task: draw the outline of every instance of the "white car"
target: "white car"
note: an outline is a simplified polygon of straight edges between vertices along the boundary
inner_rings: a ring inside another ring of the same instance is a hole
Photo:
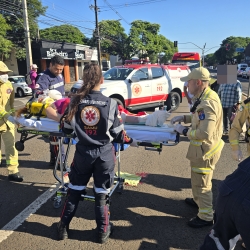
[[[28,86],[25,80],[25,77],[23,76],[9,76],[9,81],[11,82],[14,89],[16,95],[20,97],[24,97],[26,95],[32,95],[32,89],[29,87]]]
[[[129,110],[132,110],[164,106],[167,106],[167,109],[176,110],[182,101],[182,97],[185,96],[183,92],[183,87],[184,83],[180,81],[180,77],[186,76],[190,71],[188,67],[184,65],[168,65],[146,64],[125,64],[125,65],[112,68],[104,73],[104,82],[101,86],[101,91],[103,95],[110,97],[116,100],[119,105]]]

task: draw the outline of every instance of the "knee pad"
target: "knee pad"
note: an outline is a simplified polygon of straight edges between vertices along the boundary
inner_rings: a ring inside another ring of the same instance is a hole
[[[95,197],[95,202],[96,206],[104,206],[108,204],[109,204],[109,198],[106,194],[100,193],[95,193],[94,191]]]

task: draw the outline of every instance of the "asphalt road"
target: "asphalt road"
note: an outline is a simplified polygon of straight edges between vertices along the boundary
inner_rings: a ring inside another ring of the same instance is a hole
[[[173,250],[178,249],[198,249],[210,228],[196,229],[189,228],[186,223],[191,218],[196,216],[197,210],[185,204],[184,199],[191,196],[190,175],[189,161],[185,158],[189,142],[185,137],[181,137],[180,144],[171,147],[165,146],[160,155],[156,152],[146,150],[142,147],[136,148],[129,148],[121,153],[121,171],[133,174],[139,173],[143,176],[142,181],[137,187],[125,186],[123,194],[114,193],[112,197],[111,212],[111,220],[115,226],[115,230],[110,240],[104,245],[95,244],[94,202],[86,201],[80,203],[75,217],[70,226],[70,239],[63,241],[56,241],[56,224],[59,220],[61,208],[57,209],[54,208],[50,197],[56,189],[56,181],[53,176],[52,171],[48,166],[49,158],[49,145],[39,136],[26,142],[24,151],[19,153],[20,172],[24,175],[24,183],[15,183],[7,181],[7,170],[3,165],[0,169],[0,213],[1,217],[0,224],[0,249],[9,250],[13,249],[22,250],[79,249],[128,249],[132,250],[151,249]],[[231,160],[229,143],[227,137],[223,137],[225,144],[222,155],[214,173],[213,186],[214,196],[216,198],[218,183],[237,168],[237,164]],[[188,113],[188,107],[186,99],[177,111],[170,117]],[[15,105],[21,107],[29,97],[16,100]],[[69,162],[71,162],[74,150],[74,145],[69,154]],[[242,145],[244,155],[246,155],[246,146]],[[238,243],[236,250],[241,249]],[[21,137],[17,134],[16,141]],[[4,149],[2,153],[4,159]]]

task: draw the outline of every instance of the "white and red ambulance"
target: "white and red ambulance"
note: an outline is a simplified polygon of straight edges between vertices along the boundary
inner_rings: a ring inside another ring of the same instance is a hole
[[[104,73],[104,82],[101,86],[101,91],[104,95],[112,98],[116,100],[118,104],[129,110],[134,110],[153,107],[157,107],[166,105],[168,109],[176,110],[182,101],[182,97],[185,96],[183,90],[184,83],[180,81],[180,78],[187,75],[190,71],[189,67],[185,65],[167,65],[151,64],[146,60],[128,60],[125,65],[114,67]]]

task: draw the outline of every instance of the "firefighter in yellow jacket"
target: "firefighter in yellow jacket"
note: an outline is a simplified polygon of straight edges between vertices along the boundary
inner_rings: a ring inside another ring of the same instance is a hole
[[[237,113],[234,119],[232,124],[231,129],[229,132],[229,139],[232,151],[232,155],[233,159],[237,161],[241,161],[243,158],[242,152],[239,145],[239,137],[242,132],[242,128],[245,122],[246,122],[247,126],[246,137],[245,137],[247,144],[247,152],[249,157],[250,155],[250,105],[250,98],[249,98],[245,100],[239,105],[239,107]]]
[[[15,125],[10,121],[13,121],[11,114],[15,113],[14,112],[14,90],[10,81],[8,81],[8,72],[11,72],[5,64],[0,60],[0,135],[4,143],[5,147],[6,164],[8,169],[8,178],[10,181],[23,182],[23,177],[19,174],[18,167],[18,154],[15,148]]]
[[[184,127],[180,124],[175,124],[175,130],[190,139],[190,144],[186,158],[190,160],[191,170],[191,182],[193,198],[186,198],[184,202],[199,209],[197,216],[188,222],[189,227],[199,228],[212,225],[213,221],[212,192],[212,178],[215,165],[219,160],[224,143],[221,139],[223,131],[223,118],[221,102],[217,94],[209,88],[210,73],[206,68],[201,67],[192,70],[188,76],[181,78],[181,81],[188,81],[188,88],[190,93],[194,95],[193,102],[193,106],[191,109],[191,115],[177,116],[171,119],[172,124],[177,122],[192,123],[191,128]]]

